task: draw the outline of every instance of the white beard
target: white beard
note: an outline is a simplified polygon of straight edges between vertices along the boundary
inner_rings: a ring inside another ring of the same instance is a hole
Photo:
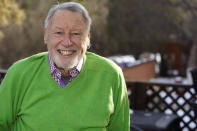
[[[54,63],[55,63],[58,68],[64,69],[68,70],[78,65],[79,62],[82,58],[81,54],[80,56],[76,56],[71,59],[70,62],[65,64],[65,63],[61,61],[57,55],[54,55],[52,58]]]

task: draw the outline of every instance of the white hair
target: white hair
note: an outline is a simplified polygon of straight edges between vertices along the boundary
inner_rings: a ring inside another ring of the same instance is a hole
[[[55,13],[56,11],[61,10],[67,10],[80,13],[84,19],[86,24],[87,24],[88,30],[89,31],[90,31],[91,21],[92,21],[90,17],[88,12],[85,7],[78,3],[74,2],[65,2],[63,3],[62,3],[55,5],[50,9],[46,18],[44,22],[44,24],[45,30],[48,26],[49,22],[51,18]]]

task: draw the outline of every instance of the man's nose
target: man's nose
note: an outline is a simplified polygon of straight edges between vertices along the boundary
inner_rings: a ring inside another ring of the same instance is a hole
[[[65,35],[63,39],[62,44],[66,47],[68,47],[72,45],[70,38],[68,35]]]

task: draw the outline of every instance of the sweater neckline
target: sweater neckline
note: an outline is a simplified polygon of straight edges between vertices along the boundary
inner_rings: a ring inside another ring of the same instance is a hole
[[[50,73],[50,69],[48,61],[48,52],[45,56],[45,62],[43,63],[47,64],[44,66],[48,68],[45,69],[47,69],[47,73],[49,77],[49,81],[53,81],[53,82],[56,87],[55,88],[59,87],[58,88],[58,89],[61,88],[62,89],[66,88],[70,88],[76,84],[77,84],[78,79],[84,78],[82,77],[84,73],[85,75],[86,70],[86,66],[87,62],[86,61],[87,57],[85,53],[84,58],[82,66],[81,71],[78,76],[69,83],[63,88],[57,83],[51,75]]]

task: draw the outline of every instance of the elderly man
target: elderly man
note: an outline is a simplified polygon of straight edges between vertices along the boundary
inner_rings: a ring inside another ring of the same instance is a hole
[[[37,54],[17,62],[10,67],[0,87],[0,131],[7,131],[11,130],[16,131],[129,131],[129,107],[126,86],[121,69],[112,62],[98,55],[86,51],[90,44],[89,40],[90,36],[90,30],[91,20],[87,11],[82,5],[72,2],[67,2],[65,3],[59,4],[50,9],[45,21],[45,27],[44,42],[47,44],[48,52]]]

